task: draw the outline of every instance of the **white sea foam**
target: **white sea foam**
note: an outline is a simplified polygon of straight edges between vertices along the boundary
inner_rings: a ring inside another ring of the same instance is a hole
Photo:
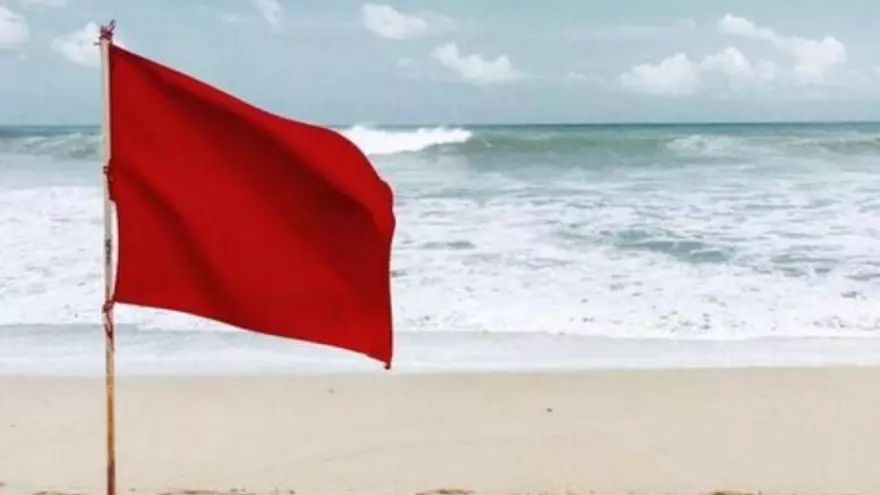
[[[339,132],[358,146],[367,155],[385,155],[406,152],[418,152],[438,145],[461,143],[468,141],[472,136],[472,132],[465,129],[440,127],[428,128],[420,128],[412,130],[388,130],[358,125]]]
[[[377,163],[395,191],[398,222],[392,266],[396,331],[431,336],[433,363],[504,360],[487,349],[531,348],[526,334],[537,333],[650,341],[727,341],[774,337],[880,337],[880,180],[874,155],[864,154],[851,159],[781,159],[784,146],[772,154],[741,155],[743,140],[737,135],[725,140],[684,139],[673,152],[659,150],[648,167],[639,161],[595,165],[578,152],[550,154],[528,153],[518,162],[516,153],[403,154],[390,158],[388,154],[466,140],[465,131],[445,128],[401,131],[354,128],[348,130]],[[56,161],[46,156],[0,155],[0,326],[47,325],[97,325],[101,300],[101,196],[98,165]],[[121,325],[136,324],[144,335],[172,335],[187,341],[230,328],[202,319],[161,311],[121,306],[116,316]],[[582,362],[580,354],[593,345],[572,343],[569,357],[567,341],[547,347],[562,362]],[[468,346],[454,339],[461,335],[499,335],[519,332],[524,338]],[[834,142],[834,138],[794,137],[787,142]],[[15,345],[34,345],[22,334]],[[427,357],[427,347],[411,352]],[[262,359],[262,350],[247,359]],[[680,135],[656,142],[675,142]],[[238,341],[222,352],[238,349]],[[639,361],[648,359],[639,347]],[[232,332],[218,332],[223,340]]]
[[[876,226],[878,179],[852,172],[803,173],[775,181],[757,181],[744,188],[737,186],[748,171],[727,170],[710,177],[701,172],[682,172],[670,183],[659,170],[654,176],[635,175],[601,183],[586,171],[531,181],[455,168],[426,173],[423,164],[417,161],[387,171],[397,192],[399,226],[393,259],[395,315],[399,331],[544,332],[621,337],[734,339],[768,336],[856,336],[880,333],[880,230]],[[0,324],[82,324],[96,321],[101,295],[101,201],[99,188],[56,186],[0,191],[0,281]],[[119,321],[157,330],[225,328],[205,320],[164,312],[124,307],[118,313]],[[442,188],[455,184],[456,192],[442,193]]]

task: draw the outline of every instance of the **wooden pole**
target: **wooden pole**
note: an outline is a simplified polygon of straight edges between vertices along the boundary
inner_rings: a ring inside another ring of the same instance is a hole
[[[115,335],[113,311],[113,239],[112,208],[109,191],[109,170],[111,155],[110,98],[110,78],[109,53],[115,22],[111,22],[108,26],[102,27],[99,41],[101,57],[102,77],[102,101],[103,113],[102,124],[103,146],[104,244],[104,302],[102,311],[105,340],[105,383],[106,405],[106,453],[107,457],[106,472],[106,495],[116,495],[115,417]]]

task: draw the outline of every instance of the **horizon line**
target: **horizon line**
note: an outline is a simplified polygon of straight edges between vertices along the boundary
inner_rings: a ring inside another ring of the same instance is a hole
[[[291,119],[303,122],[328,127],[352,127],[356,126],[375,127],[415,127],[419,126],[446,127],[452,126],[463,127],[498,126],[522,127],[529,126],[645,126],[692,126],[697,125],[706,126],[741,125],[822,125],[835,124],[839,125],[854,124],[880,124],[880,119],[876,120],[713,120],[701,121],[697,120],[675,121],[648,120],[644,121],[528,121],[492,122],[488,121],[478,122],[444,122],[432,121],[410,122],[373,122],[365,121],[349,123],[337,123],[319,122],[302,119]],[[23,127],[100,127],[101,123],[73,123],[61,124],[31,123],[27,124],[19,123],[0,123],[0,128]]]

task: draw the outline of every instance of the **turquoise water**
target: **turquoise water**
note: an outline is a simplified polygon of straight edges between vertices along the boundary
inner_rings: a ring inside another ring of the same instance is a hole
[[[399,224],[393,259],[395,325],[403,343],[397,354],[425,363],[476,362],[491,353],[502,363],[596,362],[585,342],[701,342],[714,346],[734,342],[789,342],[806,354],[805,339],[859,339],[872,349],[880,324],[880,124],[719,124],[711,125],[553,125],[509,126],[339,127],[340,131],[364,150],[395,189]],[[92,350],[86,329],[98,322],[101,293],[101,200],[97,130],[92,127],[0,127],[0,312],[0,337],[15,335],[16,350],[40,345],[59,328],[78,328],[57,353],[77,344]],[[248,344],[227,335],[233,329],[191,317],[143,309],[120,308],[118,320],[146,341],[138,360],[169,343],[216,338],[221,349],[226,341],[242,362],[256,358]],[[669,353],[665,363],[686,362],[704,352],[669,346],[642,351]],[[524,344],[511,334],[551,340],[553,345]],[[631,353],[623,353],[618,363],[634,362]],[[441,334],[457,343],[443,349]],[[543,350],[539,357],[527,352],[534,346]],[[462,351],[472,340],[474,356]],[[583,350],[569,355],[565,346]]]

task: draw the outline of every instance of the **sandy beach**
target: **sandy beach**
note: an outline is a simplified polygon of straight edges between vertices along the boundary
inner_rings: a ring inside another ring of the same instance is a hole
[[[392,373],[330,376],[223,378],[122,377],[118,383],[119,459],[119,493],[159,493],[192,490],[381,495],[472,491],[479,494],[572,493],[700,493],[718,490],[762,491],[766,493],[865,493],[880,490],[880,470],[876,454],[880,439],[876,419],[880,410],[880,368],[843,369],[768,369],[599,372],[558,374],[511,374],[404,375]],[[102,381],[97,378],[0,377],[0,495],[28,495],[44,490],[71,493],[103,493],[104,439]]]
[[[0,495],[880,495],[880,28],[880,0],[822,1],[356,1],[248,0],[242,1],[0,0]],[[108,477],[107,407],[104,376],[107,348],[115,353],[115,468]]]

